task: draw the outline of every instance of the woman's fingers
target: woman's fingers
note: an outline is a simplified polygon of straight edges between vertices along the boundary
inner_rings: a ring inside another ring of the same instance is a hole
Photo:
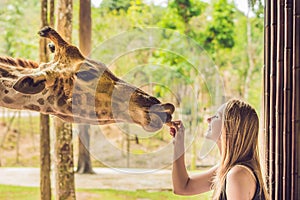
[[[170,135],[174,137],[175,137],[175,136],[177,132],[182,126],[182,122],[179,120],[177,121],[171,121],[170,124]]]
[[[176,129],[172,127],[170,127],[170,135],[173,137],[175,137],[176,133]]]

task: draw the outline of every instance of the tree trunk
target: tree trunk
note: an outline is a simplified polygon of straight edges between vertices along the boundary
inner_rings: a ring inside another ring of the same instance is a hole
[[[80,0],[79,28],[79,47],[81,51],[85,56],[89,57],[89,55],[91,51],[91,39],[92,29],[91,10],[91,1],[89,0]]]
[[[50,116],[41,114],[40,117],[40,168],[40,188],[41,200],[50,200],[51,198],[51,163],[50,146],[49,117]]]
[[[92,168],[91,158],[90,155],[89,150],[90,142],[89,131],[90,125],[86,125],[79,125],[79,153],[77,171],[75,172],[82,174],[93,174],[95,173]]]
[[[70,123],[66,123],[59,119],[55,117],[55,126],[56,134],[55,147],[56,169],[56,199],[61,200],[75,200],[75,191],[74,168],[73,152],[72,135],[72,126]],[[72,0],[59,0],[57,7],[57,31],[64,37],[66,41],[71,42],[72,34],[72,8],[73,10]]]
[[[244,90],[244,98],[247,99],[248,99],[249,95],[250,83],[253,72],[255,68],[255,63],[253,53],[254,55],[254,48],[253,48],[251,32],[252,32],[250,18],[250,7],[248,7],[247,16],[247,53],[249,62],[249,66],[246,74]]]
[[[56,137],[55,146],[56,170],[55,174],[56,184],[56,199],[61,200],[75,200],[75,188],[74,171],[73,156],[72,133],[72,126],[70,123],[66,123],[56,117],[55,121]]]
[[[79,46],[81,51],[84,55],[89,56],[91,49],[91,1],[89,0],[80,0],[79,27]],[[79,125],[79,155],[78,160],[77,173],[86,173],[91,174],[95,173],[92,168],[92,165],[89,150],[90,137],[89,132],[90,125]]]
[[[52,27],[54,27],[54,18],[55,4],[55,0],[50,0],[50,6],[49,13],[50,11],[49,21],[50,21],[49,25]]]
[[[40,114],[40,190],[41,200],[51,200],[51,164],[50,145],[50,141],[49,120],[49,116],[47,115]],[[47,51],[47,41],[46,39],[41,37],[40,40],[40,62],[48,62],[49,59]],[[47,0],[41,0],[41,17],[42,27],[48,25],[47,14],[48,16],[48,4]]]

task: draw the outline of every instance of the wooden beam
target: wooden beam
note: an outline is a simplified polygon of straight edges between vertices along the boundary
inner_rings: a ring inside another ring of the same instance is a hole
[[[292,192],[291,199],[300,199],[300,178],[299,174],[300,166],[300,55],[300,15],[300,4],[299,0],[294,0],[293,3],[294,7],[293,8],[293,70],[292,68],[293,74],[293,86],[292,109],[292,173],[291,171],[292,177],[292,183],[291,192]]]
[[[263,119],[264,117],[263,129],[265,137],[266,152],[265,153],[266,163],[264,163],[266,167],[267,173],[267,177],[270,177],[269,168],[269,145],[270,147],[269,138],[269,126],[270,122],[269,118],[270,102],[270,76],[269,78],[270,71],[270,67],[271,49],[270,51],[271,44],[270,40],[271,36],[271,11],[270,0],[266,0],[265,3],[264,34],[264,70],[263,74],[264,78],[264,85],[263,106]],[[270,181],[266,180],[268,189]]]
[[[275,112],[275,168],[275,199],[282,199],[282,188],[283,182],[282,178],[283,170],[283,146],[282,144],[283,140],[282,136],[283,128],[283,84],[284,77],[283,75],[284,57],[284,22],[285,24],[284,17],[284,0],[278,0],[277,3],[277,50],[276,61],[277,59],[276,68],[276,89]]]
[[[276,59],[277,53],[277,40],[278,42],[277,35],[277,5],[276,0],[272,0],[271,3],[271,38],[270,36],[271,41],[270,58],[271,56],[270,63],[270,75],[269,73],[270,79],[270,108],[269,117],[270,121],[269,128],[269,179],[269,190],[271,197],[275,197],[275,142],[275,135],[276,121],[275,117],[276,95],[276,71],[277,57]]]
[[[291,185],[291,173],[290,175],[291,169],[291,110],[292,108],[291,103],[292,93],[291,95],[292,87],[292,46],[292,40],[291,40],[293,33],[292,20],[292,0],[285,0],[285,25],[284,30],[285,28],[284,41],[284,83],[283,94],[284,98],[283,103],[283,144],[283,178],[283,199],[291,199],[291,191],[290,193]]]

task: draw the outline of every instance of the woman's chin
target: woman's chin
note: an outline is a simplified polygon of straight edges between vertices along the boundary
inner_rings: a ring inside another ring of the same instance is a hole
[[[207,139],[212,139],[211,135],[211,131],[209,130],[204,133],[204,137]]]
[[[205,132],[204,136],[205,138],[210,140],[214,142],[217,142],[217,138],[215,137],[213,137],[212,133],[209,129],[207,132]]]

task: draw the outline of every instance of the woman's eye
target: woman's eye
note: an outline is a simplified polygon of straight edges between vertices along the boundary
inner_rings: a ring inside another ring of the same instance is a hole
[[[211,119],[215,119],[219,117],[216,115],[215,115],[211,117]]]
[[[217,114],[213,117],[217,119],[221,117]]]

